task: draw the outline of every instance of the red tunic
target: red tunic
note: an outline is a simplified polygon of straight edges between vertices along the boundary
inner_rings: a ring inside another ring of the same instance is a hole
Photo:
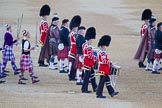
[[[94,66],[94,61],[97,60],[97,57],[93,55],[93,53],[92,46],[89,44],[88,44],[87,40],[82,46],[83,58],[83,65],[86,66],[90,67]]]
[[[110,74],[110,62],[108,58],[108,55],[106,53],[106,51],[105,51],[101,49],[100,49],[98,53],[98,57],[99,67],[98,68],[99,72],[103,72],[105,75]]]
[[[46,36],[48,29],[48,25],[47,21],[43,19],[42,21],[41,19],[39,30],[40,28],[40,42],[44,44],[46,37]]]
[[[74,56],[76,53],[76,38],[77,34],[73,31],[71,31],[69,35],[70,39],[71,46],[70,49],[70,54],[71,52]]]
[[[148,28],[148,26],[145,22],[144,24],[142,24],[140,33],[142,37],[143,37],[145,33],[147,28]]]

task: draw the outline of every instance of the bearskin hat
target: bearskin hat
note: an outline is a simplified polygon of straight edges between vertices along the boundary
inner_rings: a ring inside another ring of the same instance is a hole
[[[88,28],[85,35],[85,39],[87,40],[91,39],[95,39],[96,37],[96,29],[93,27],[89,27],[91,28]]]
[[[50,14],[50,9],[49,5],[46,4],[41,7],[39,16],[51,15]]]
[[[152,13],[151,9],[145,9],[142,14],[141,20],[147,20],[151,18],[152,14]]]
[[[74,27],[79,27],[81,23],[81,17],[78,15],[75,16],[71,19],[70,26],[71,31]]]
[[[98,43],[98,47],[105,45],[103,46],[109,46],[109,45],[111,41],[111,36],[107,35],[105,35],[101,37]]]

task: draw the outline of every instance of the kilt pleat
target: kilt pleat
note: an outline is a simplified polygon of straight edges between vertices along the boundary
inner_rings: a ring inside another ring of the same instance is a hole
[[[5,45],[3,53],[3,61],[14,61],[15,59],[15,57],[12,50],[12,46]]]
[[[63,59],[68,58],[68,50],[69,50],[68,46],[64,46],[64,49],[62,50],[58,50],[58,58]]]
[[[27,70],[31,71],[33,67],[32,63],[32,59],[31,59],[30,55],[23,55],[25,54],[21,55],[20,62],[20,67],[21,71],[27,71]]]

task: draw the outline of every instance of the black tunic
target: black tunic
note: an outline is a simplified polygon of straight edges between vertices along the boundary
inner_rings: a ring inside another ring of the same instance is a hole
[[[77,52],[77,54],[83,54],[82,51],[82,46],[84,42],[85,44],[85,38],[81,35],[79,33],[76,39]]]
[[[63,43],[65,47],[66,46],[70,46],[69,33],[69,31],[66,27],[62,26],[60,30],[60,43]]]
[[[162,50],[162,31],[158,30],[157,30],[155,34],[155,49],[157,49]]]

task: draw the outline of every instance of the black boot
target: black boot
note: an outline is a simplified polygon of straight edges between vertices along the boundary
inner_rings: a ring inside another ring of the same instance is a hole
[[[139,67],[140,68],[145,68],[146,66],[141,62],[138,63]]]

